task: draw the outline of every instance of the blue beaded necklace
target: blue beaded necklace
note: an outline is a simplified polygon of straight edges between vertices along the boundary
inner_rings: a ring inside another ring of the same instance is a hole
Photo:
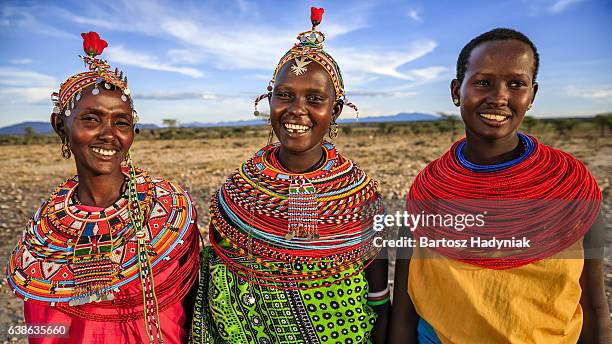
[[[473,163],[467,160],[464,155],[463,150],[468,140],[465,140],[458,145],[456,152],[456,156],[460,164],[464,167],[468,169],[473,172],[493,172],[497,171],[514,166],[525,160],[533,152],[535,145],[533,141],[530,137],[526,135],[521,133],[517,133],[519,137],[520,142],[524,145],[525,149],[523,153],[520,157],[514,159],[503,163],[490,165],[482,165]]]

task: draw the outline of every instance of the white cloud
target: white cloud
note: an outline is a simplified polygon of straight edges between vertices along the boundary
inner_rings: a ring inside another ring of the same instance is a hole
[[[112,47],[108,47],[105,51],[112,62],[120,64],[136,66],[142,68],[177,73],[195,78],[200,78],[204,76],[204,73],[196,69],[188,67],[181,67],[162,62],[155,56],[145,54],[141,52],[137,52],[126,49],[121,45]]]
[[[191,49],[171,49],[167,52],[170,62],[175,63],[197,64],[201,63],[205,61],[205,56],[199,51]]]
[[[348,91],[346,96],[350,98],[355,97],[374,97],[379,98],[377,97],[392,98],[399,98],[412,97],[418,94],[415,92],[409,92],[387,91],[375,91],[359,90],[354,91]]]
[[[13,103],[42,104],[50,104],[50,95],[58,86],[58,81],[52,76],[39,73],[34,71],[26,70],[10,67],[0,67],[0,97],[2,102]]]
[[[571,96],[584,98],[591,99],[612,99],[612,86],[604,86],[589,88],[580,87],[576,86],[569,86],[564,89],[566,93]]]
[[[50,94],[55,90],[51,87],[27,87],[23,88],[0,88],[0,99],[4,98],[3,102],[15,103],[40,104],[47,104],[51,106]]]
[[[425,40],[412,43],[405,51],[379,51],[369,50],[371,51],[353,48],[342,48],[334,50],[334,56],[340,61],[342,61],[341,68],[349,73],[359,74],[366,73],[408,80],[415,80],[423,76],[415,73],[401,73],[398,68],[408,63],[418,59],[426,55],[435,49],[436,43],[431,40]]]
[[[31,64],[33,61],[31,59],[27,59],[23,58],[25,59],[13,59],[8,61],[9,63],[14,64],[22,65],[27,64]]]
[[[211,92],[190,92],[186,91],[182,92],[172,91],[161,91],[145,94],[135,94],[134,99],[137,100],[185,100],[189,99],[193,100],[197,100],[214,101],[226,98],[228,96],[213,93]]]
[[[584,0],[556,0],[549,8],[548,6],[548,11],[555,14],[563,12],[563,11],[571,5],[582,1]]]
[[[42,74],[37,72],[10,67],[0,67],[0,85],[15,86],[27,86],[36,85],[53,86],[58,84],[55,78],[49,75]]]
[[[417,22],[422,22],[423,20],[423,19],[420,15],[417,10],[411,9],[410,11],[409,9],[408,15],[410,18]]]

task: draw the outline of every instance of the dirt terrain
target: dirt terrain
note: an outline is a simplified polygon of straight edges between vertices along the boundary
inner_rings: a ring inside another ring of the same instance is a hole
[[[0,284],[0,342],[26,342],[21,338],[7,335],[7,326],[23,323],[22,301],[13,295],[6,283],[5,276],[6,259],[21,235],[24,225],[41,203],[57,185],[75,173],[74,161],[61,159],[59,144],[0,146],[0,156],[4,157],[0,166],[0,251],[3,255],[2,264],[3,274]],[[154,175],[174,181],[186,187],[193,197],[199,212],[198,223],[202,234],[206,235],[208,224],[208,198],[230,173],[265,143],[265,136],[258,137],[241,137],[218,139],[166,140],[136,140],[133,149],[133,157],[137,165],[148,170]],[[447,150],[450,145],[450,136],[443,134],[430,135],[380,134],[373,133],[358,135],[341,135],[335,140],[338,148],[346,156],[357,162],[372,176],[380,182],[380,191],[384,198],[388,212],[394,212],[403,208],[405,194],[416,174],[430,162]],[[609,304],[612,304],[609,293],[612,289],[611,251],[612,243],[612,202],[610,180],[612,169],[612,142],[609,138],[561,138],[551,134],[539,138],[545,143],[568,152],[584,162],[595,176],[604,194],[604,213],[606,217],[606,242],[605,277]]]

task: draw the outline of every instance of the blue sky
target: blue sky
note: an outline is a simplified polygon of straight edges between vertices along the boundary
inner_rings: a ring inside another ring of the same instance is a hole
[[[0,1],[0,126],[31,120],[48,120],[52,107],[48,96],[68,75],[85,70],[77,55],[83,53],[80,32],[97,31],[110,45],[102,55],[113,66],[124,70],[135,98],[135,105],[143,122],[160,124],[163,118],[177,119],[183,123],[195,121],[206,122],[248,119],[252,118],[253,98],[264,92],[278,60],[294,43],[298,32],[309,29],[310,6],[325,7],[325,15],[319,29],[326,34],[325,49],[336,58],[343,72],[349,99],[361,108],[361,116],[387,115],[402,112],[457,112],[449,97],[449,84],[454,75],[456,59],[461,48],[473,37],[494,27],[509,27],[524,32],[534,41],[541,55],[541,65],[539,75],[540,91],[530,114],[537,117],[588,115],[612,110],[612,2],[588,0],[428,1],[262,1],[236,0],[176,2],[148,1]],[[347,108],[343,116],[354,116]]]

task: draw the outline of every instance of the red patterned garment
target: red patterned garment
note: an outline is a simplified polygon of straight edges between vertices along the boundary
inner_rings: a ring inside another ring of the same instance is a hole
[[[178,343],[186,340],[187,315],[183,303],[196,282],[198,263],[198,234],[195,208],[189,195],[180,187],[165,180],[152,178],[145,171],[137,170],[136,179],[138,204],[144,216],[145,239],[151,265],[154,290],[144,294],[140,276],[144,273],[139,266],[138,242],[128,209],[129,201],[125,195],[106,209],[89,207],[77,204],[74,196],[79,181],[76,176],[58,187],[49,200],[44,203],[29,223],[9,262],[7,274],[9,283],[15,294],[24,299],[24,311],[27,324],[61,324],[69,326],[69,338],[30,338],[30,343],[135,343],[146,342],[148,334],[144,317],[145,300],[155,299],[156,316],[165,343]]]

